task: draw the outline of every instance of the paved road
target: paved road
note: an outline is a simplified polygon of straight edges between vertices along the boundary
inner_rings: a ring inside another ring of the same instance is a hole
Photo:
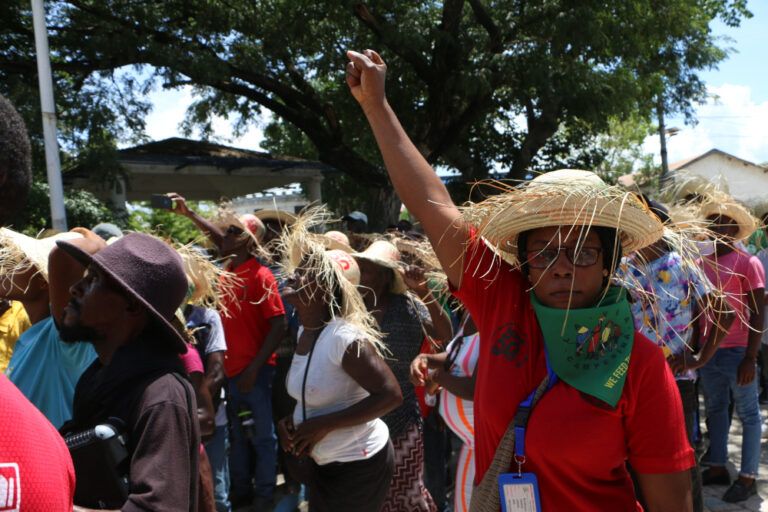
[[[768,443],[768,429],[766,422],[768,415],[768,408],[761,406],[763,419],[763,440],[761,444],[761,454],[758,485],[758,495],[751,498],[745,502],[737,504],[725,503],[720,499],[727,488],[726,486],[709,486],[704,488],[705,504],[705,512],[738,512],[742,511],[763,512],[768,512],[768,451],[765,447]],[[737,477],[741,456],[741,425],[735,415],[729,438],[729,461],[728,468],[733,478]]]

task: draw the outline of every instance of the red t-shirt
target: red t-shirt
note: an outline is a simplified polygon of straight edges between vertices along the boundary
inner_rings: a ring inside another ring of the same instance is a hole
[[[234,273],[238,279],[235,298],[223,297],[224,306],[229,312],[229,316],[221,316],[227,347],[224,363],[225,372],[228,377],[233,377],[241,373],[256,356],[263,345],[265,339],[271,328],[269,320],[273,317],[286,314],[279,294],[276,281],[270,270],[258,262],[254,257],[235,268]],[[276,365],[276,357],[273,353],[266,364]]]
[[[41,511],[72,511],[75,486],[75,474],[69,452],[62,438],[53,426],[22,394],[4,375],[0,375],[0,437],[0,510]]]
[[[539,483],[543,510],[578,512],[595,510],[628,511],[642,510],[635,498],[631,480],[625,466],[627,460],[638,473],[662,473],[683,471],[694,465],[693,451],[687,440],[679,392],[661,351],[641,334],[636,333],[623,394],[615,409],[585,395],[561,381],[545,394],[534,409],[529,421],[526,439],[526,462],[523,471],[536,473]],[[476,484],[480,481],[490,465],[497,447],[519,405],[546,375],[542,335],[528,295],[529,284],[522,274],[497,258],[484,243],[469,243],[460,290],[453,292],[467,307],[479,331],[481,341],[474,398],[476,460]]]

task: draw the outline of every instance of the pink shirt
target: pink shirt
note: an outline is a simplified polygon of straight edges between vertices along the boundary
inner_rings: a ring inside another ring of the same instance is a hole
[[[715,254],[705,257],[703,268],[707,276],[714,287],[722,289],[725,294],[731,309],[735,311],[736,315],[727,335],[720,344],[720,348],[746,347],[748,343],[750,314],[748,306],[749,294],[753,290],[765,288],[765,272],[759,259],[739,250],[735,250],[724,256],[719,257]]]
[[[195,372],[204,373],[204,367],[198,351],[194,346],[188,344],[188,349],[186,353],[179,356],[185,369],[188,374],[197,373]]]

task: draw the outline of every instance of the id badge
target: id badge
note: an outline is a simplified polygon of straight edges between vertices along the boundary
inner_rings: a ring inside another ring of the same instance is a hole
[[[541,509],[538,484],[536,476],[532,473],[506,473],[499,476],[498,480],[500,497],[501,508],[502,512],[541,512]]]

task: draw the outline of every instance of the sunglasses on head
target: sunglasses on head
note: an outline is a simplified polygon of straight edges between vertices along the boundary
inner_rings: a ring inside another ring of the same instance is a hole
[[[587,267],[596,264],[602,250],[601,248],[591,247],[560,247],[556,248],[545,248],[535,251],[528,256],[527,263],[530,268],[541,269],[549,268],[558,258],[561,252],[565,252],[568,261],[575,266],[580,267]]]

